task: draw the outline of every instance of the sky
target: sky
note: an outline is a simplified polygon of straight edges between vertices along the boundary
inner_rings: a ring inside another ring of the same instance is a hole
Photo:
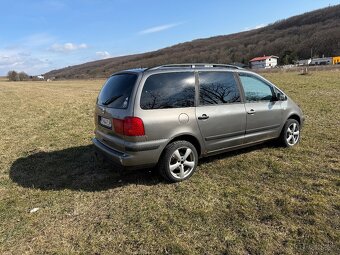
[[[170,0],[166,1],[146,0],[142,1],[130,0],[0,0],[0,7],[2,11],[0,18],[0,75],[6,75],[9,70],[23,71],[31,75],[41,74],[51,70],[82,63],[107,58],[156,50],[179,43],[196,39],[229,34],[261,27],[279,20],[331,5],[340,4],[340,0],[303,0],[267,1],[241,0],[237,1],[217,0],[202,1],[196,0]]]

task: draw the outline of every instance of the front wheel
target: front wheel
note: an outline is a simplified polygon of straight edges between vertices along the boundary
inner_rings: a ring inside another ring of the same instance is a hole
[[[189,142],[185,141],[175,141],[167,146],[161,158],[160,157],[159,168],[160,173],[166,180],[173,182],[179,182],[190,178],[196,169],[198,161],[198,156],[196,148]]]
[[[300,140],[300,125],[298,121],[294,119],[288,119],[282,131],[280,139],[283,146],[288,147],[292,147],[297,144]]]

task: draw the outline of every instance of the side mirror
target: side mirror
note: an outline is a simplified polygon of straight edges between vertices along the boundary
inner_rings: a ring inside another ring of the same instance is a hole
[[[287,100],[287,98],[284,94],[280,93],[277,93],[276,95],[276,99],[279,101],[283,101]]]

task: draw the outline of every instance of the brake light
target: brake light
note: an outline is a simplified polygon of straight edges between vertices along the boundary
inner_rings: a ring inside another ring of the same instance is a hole
[[[130,136],[144,136],[145,134],[144,125],[142,119],[141,119],[137,117],[127,117],[122,120],[123,119],[113,119],[113,124],[115,132],[123,135]]]
[[[123,120],[114,118],[113,121],[113,126],[116,133],[124,135],[124,124]]]
[[[145,134],[144,125],[142,119],[141,119],[137,117],[126,117],[124,120],[124,135],[129,136],[144,136]]]

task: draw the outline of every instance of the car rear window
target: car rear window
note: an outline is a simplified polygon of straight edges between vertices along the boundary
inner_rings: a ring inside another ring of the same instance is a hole
[[[97,104],[112,108],[123,109],[127,108],[129,100],[133,87],[136,82],[137,78],[137,74],[118,74],[112,76],[107,80],[102,89],[98,97]]]
[[[141,96],[141,100],[140,104],[141,108],[146,110],[155,109],[178,108],[189,107],[193,107],[195,103],[195,77],[193,72],[176,72],[170,73],[155,74],[148,77],[144,85],[143,90]]]

